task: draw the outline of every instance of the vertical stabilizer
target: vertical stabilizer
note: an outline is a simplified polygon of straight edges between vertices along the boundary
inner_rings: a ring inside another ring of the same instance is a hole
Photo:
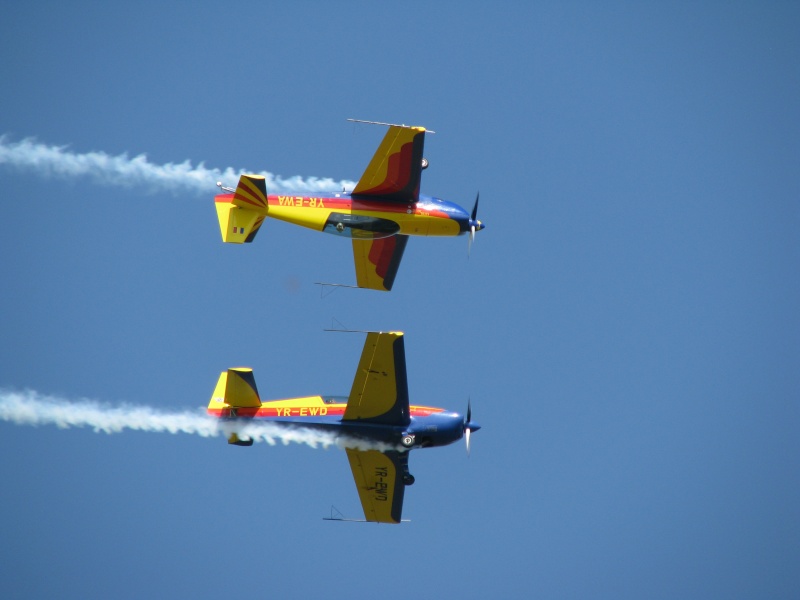
[[[207,409],[210,415],[225,418],[248,417],[238,414],[240,408],[257,409],[261,406],[260,398],[251,368],[238,367],[226,370],[221,373]],[[228,437],[228,444],[240,446],[250,446],[254,443],[252,439],[241,439],[237,433],[233,432]]]
[[[245,407],[256,408],[261,406],[260,398],[255,381],[252,369],[243,367],[229,369],[221,373],[212,397],[209,407],[225,404],[231,407],[241,408]]]
[[[232,243],[249,243],[253,241],[268,212],[267,194],[264,176],[244,174],[240,178],[235,194],[223,194],[215,197],[215,203],[223,242]]]

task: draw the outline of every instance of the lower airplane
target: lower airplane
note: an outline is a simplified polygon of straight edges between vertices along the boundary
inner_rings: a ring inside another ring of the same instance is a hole
[[[314,396],[281,400],[261,401],[251,368],[232,368],[222,372],[207,409],[209,414],[234,424],[265,421],[285,427],[327,430],[342,436],[366,521],[399,524],[401,517],[405,486],[413,484],[414,480],[408,469],[408,450],[448,445],[464,437],[469,452],[470,434],[481,427],[471,420],[471,408],[465,416],[439,408],[409,404],[403,333],[399,332],[369,332],[367,336],[349,396]],[[250,446],[254,441],[234,432],[228,439],[229,445]],[[371,444],[390,449],[359,449]]]
[[[268,195],[264,176],[247,174],[241,176],[236,189],[216,185],[228,193],[214,196],[223,241],[229,243],[251,243],[267,217],[351,239],[358,287],[386,291],[392,288],[409,236],[455,236],[468,233],[470,246],[477,232],[485,227],[477,218],[478,196],[471,212],[452,202],[420,194],[421,173],[428,163],[423,157],[425,128],[376,123],[390,127],[362,176],[352,191],[308,196],[294,194]]]

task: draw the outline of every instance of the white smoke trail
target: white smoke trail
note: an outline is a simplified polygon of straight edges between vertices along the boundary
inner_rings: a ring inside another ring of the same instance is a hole
[[[243,439],[251,438],[256,441],[274,445],[279,441],[286,445],[290,443],[305,444],[313,448],[345,447],[366,450],[372,449],[384,451],[398,448],[394,446],[338,435],[333,432],[296,427],[282,426],[276,423],[221,421],[200,412],[164,412],[145,406],[125,405],[114,407],[87,400],[72,402],[56,397],[41,395],[34,391],[28,390],[21,392],[0,389],[0,420],[22,425],[38,426],[43,425],[55,425],[60,428],[89,427],[95,431],[110,434],[128,430],[175,434],[180,433],[198,435],[202,437],[229,436],[234,432]]]
[[[132,158],[125,154],[114,156],[101,152],[76,153],[67,150],[65,146],[46,145],[29,138],[13,143],[4,134],[0,139],[0,165],[7,165],[20,169],[32,169],[44,175],[68,178],[87,177],[99,183],[126,187],[141,186],[154,192],[165,191],[187,191],[199,194],[208,194],[217,190],[215,182],[219,181],[235,187],[241,173],[250,171],[228,167],[223,170],[205,167],[204,163],[194,166],[187,160],[181,163],[169,163],[162,165],[151,163],[143,153]],[[330,178],[303,177],[297,176],[285,178],[266,172],[260,172],[266,179],[266,185],[269,192],[337,192],[344,189],[352,190],[356,183],[346,180],[336,181]]]

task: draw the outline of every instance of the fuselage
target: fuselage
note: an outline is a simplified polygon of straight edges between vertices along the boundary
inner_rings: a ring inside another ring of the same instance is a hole
[[[343,420],[348,397],[336,396],[311,396],[307,397],[262,402],[261,407],[245,408],[234,408],[222,402],[212,400],[208,408],[208,415],[227,420],[262,421],[285,426],[328,430],[349,437],[354,437],[387,444],[402,445],[402,440],[408,436],[413,436],[413,448],[443,446],[461,439],[463,435],[464,419],[462,415],[439,408],[415,405],[410,406],[410,422],[405,426],[396,426],[360,421]]]
[[[468,232],[470,228],[470,214],[457,204],[433,197],[420,195],[418,201],[411,203],[401,202],[377,201],[344,193],[320,194],[312,196],[292,195],[269,195],[266,216],[312,229],[346,237],[379,238],[397,234],[419,236],[454,236]],[[217,195],[218,201],[232,201],[233,194]]]

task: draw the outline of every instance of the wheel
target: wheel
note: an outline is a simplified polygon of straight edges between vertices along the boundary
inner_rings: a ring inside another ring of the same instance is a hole
[[[413,435],[405,435],[402,439],[402,445],[405,447],[409,448],[414,445],[415,440],[415,436]]]
[[[428,168],[429,164],[429,160],[423,157],[421,163],[421,167],[423,170]]]
[[[403,482],[406,486],[409,486],[414,484],[415,480],[414,476],[409,473],[409,474],[404,475]]]

